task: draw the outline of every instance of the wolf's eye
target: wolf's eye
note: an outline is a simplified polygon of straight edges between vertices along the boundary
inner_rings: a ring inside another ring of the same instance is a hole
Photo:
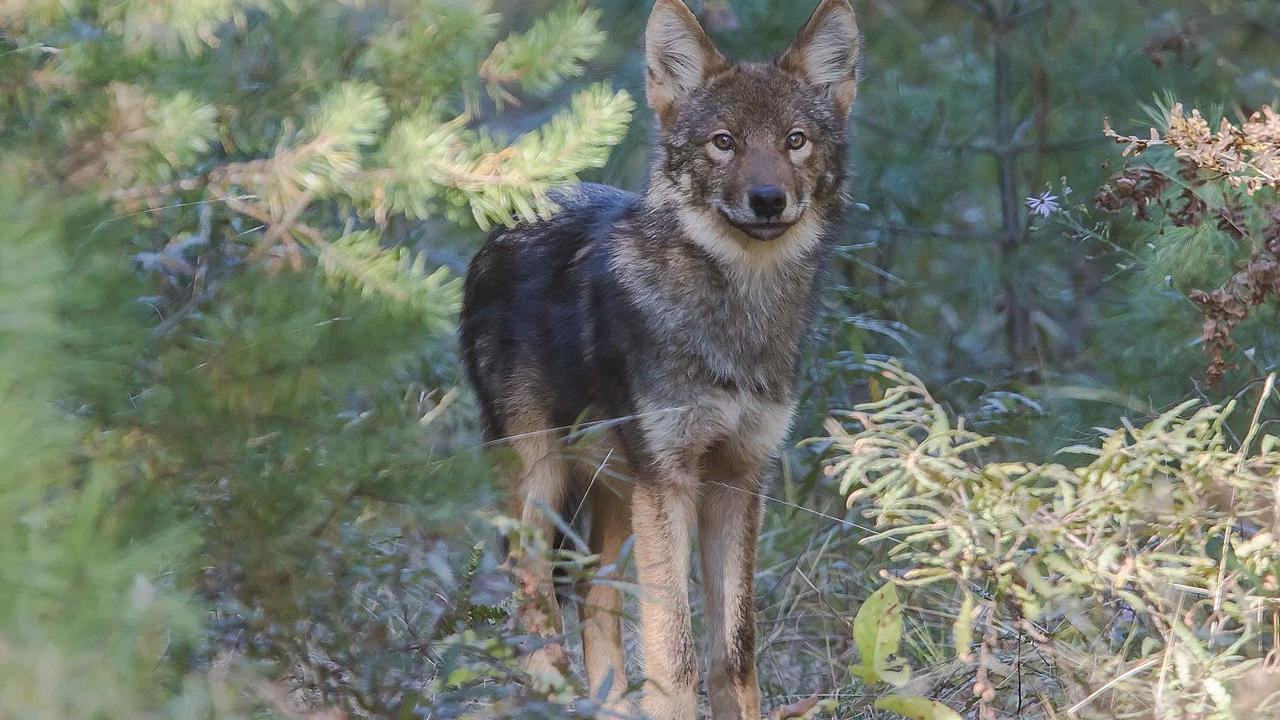
[[[719,151],[726,152],[733,150],[736,145],[734,138],[727,133],[720,132],[712,136],[712,143]]]
[[[808,140],[806,136],[803,132],[797,131],[792,133],[787,137],[786,142],[787,148],[793,151],[801,149],[807,144]]]

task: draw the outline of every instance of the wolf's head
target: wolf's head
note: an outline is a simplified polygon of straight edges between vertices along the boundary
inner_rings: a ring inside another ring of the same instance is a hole
[[[811,242],[818,229],[839,207],[846,141],[845,122],[856,92],[859,54],[859,36],[854,13],[847,0],[823,0],[789,49],[772,63],[733,63],[718,51],[682,0],[657,0],[646,30],[647,96],[659,122],[659,148],[650,190],[651,201],[677,210],[688,233],[718,255],[765,251],[761,246]]]

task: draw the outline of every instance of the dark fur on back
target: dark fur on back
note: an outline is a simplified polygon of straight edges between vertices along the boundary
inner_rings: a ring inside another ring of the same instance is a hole
[[[555,196],[562,210],[548,221],[496,231],[473,261],[466,280],[460,332],[463,353],[469,379],[478,396],[487,440],[498,440],[509,434],[503,408],[512,379],[522,372],[543,376],[550,392],[545,399],[550,421],[556,428],[569,428],[593,405],[617,418],[632,413],[630,395],[625,385],[627,359],[643,341],[643,324],[634,322],[635,313],[608,267],[614,224],[639,212],[640,196],[605,186],[584,184]]]

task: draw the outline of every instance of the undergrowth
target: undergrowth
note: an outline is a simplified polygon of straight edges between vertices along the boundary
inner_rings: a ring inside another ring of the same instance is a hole
[[[1237,407],[1186,402],[1142,425],[1127,424],[1103,434],[1097,443],[1063,448],[1060,462],[1036,464],[984,458],[992,439],[956,423],[918,380],[896,363],[881,363],[885,394],[828,423],[831,469],[849,503],[874,529],[860,542],[888,546],[887,581],[906,590],[913,603],[936,610],[913,618],[931,655],[947,637],[951,648],[912,678],[880,672],[869,677],[944,700],[979,717],[1213,718],[1273,718],[1280,707],[1280,669],[1276,662],[1276,634],[1280,629],[1280,505],[1280,438],[1266,432],[1261,419],[1265,405],[1274,401],[1274,375],[1262,386],[1246,436],[1236,441],[1226,423]]]

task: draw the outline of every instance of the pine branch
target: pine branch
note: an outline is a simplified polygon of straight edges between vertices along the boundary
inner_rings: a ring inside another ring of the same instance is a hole
[[[554,186],[575,180],[580,171],[605,164],[610,148],[624,137],[635,104],[625,91],[612,92],[606,84],[597,84],[577,94],[567,108],[542,127],[503,148],[491,137],[464,130],[464,117],[445,124],[434,123],[429,116],[412,117],[393,127],[379,157],[388,167],[368,175],[374,186],[366,191],[375,201],[375,212],[404,212],[417,217],[429,216],[444,196],[469,204],[476,223],[484,229],[495,223],[535,220],[555,210],[545,193]]]
[[[304,127],[302,137],[309,139],[302,147],[302,152],[294,153],[290,162],[278,163],[281,175],[300,186],[323,193],[338,191],[346,179],[359,172],[361,168],[361,148],[376,142],[379,131],[386,120],[389,110],[378,89],[373,85],[349,82],[341,85],[324,98]]]
[[[246,12],[253,9],[268,9],[275,0],[128,0],[112,10],[116,17],[113,25],[125,38],[124,48],[133,53],[154,49],[165,55],[176,55],[183,52],[189,55],[199,55],[207,48],[219,47],[217,31],[224,23],[233,22],[244,25]]]
[[[551,206],[545,195],[553,186],[574,180],[578,173],[589,168],[603,166],[607,160],[610,148],[624,138],[635,103],[625,91],[612,92],[606,84],[597,84],[575,96],[568,109],[558,114],[542,128],[521,137],[509,149],[509,153],[483,158],[465,173],[475,184],[459,188],[473,192],[469,199],[475,220],[484,229],[492,222],[531,221],[546,214]]]
[[[566,79],[581,76],[583,65],[597,55],[605,40],[605,35],[598,27],[600,12],[593,9],[584,10],[579,2],[572,2],[558,11],[539,19],[527,32],[512,35],[498,44],[480,67],[480,77],[490,85],[490,93],[499,103],[506,96],[505,86],[517,85],[529,93],[546,93]]]
[[[110,103],[105,126],[100,134],[85,141],[78,151],[68,158],[70,182],[79,186],[105,184],[110,193],[139,184],[168,181],[174,174],[191,165],[208,152],[218,133],[217,112],[213,105],[203,104],[188,92],[179,92],[167,97],[157,96],[137,84],[113,83],[107,89]]]
[[[449,328],[460,302],[460,285],[444,267],[429,272],[424,255],[403,247],[385,250],[381,247],[379,234],[372,231],[362,231],[346,235],[333,243],[320,247],[319,261],[328,276],[337,281],[355,286],[366,296],[379,296],[420,312],[441,330]]]

